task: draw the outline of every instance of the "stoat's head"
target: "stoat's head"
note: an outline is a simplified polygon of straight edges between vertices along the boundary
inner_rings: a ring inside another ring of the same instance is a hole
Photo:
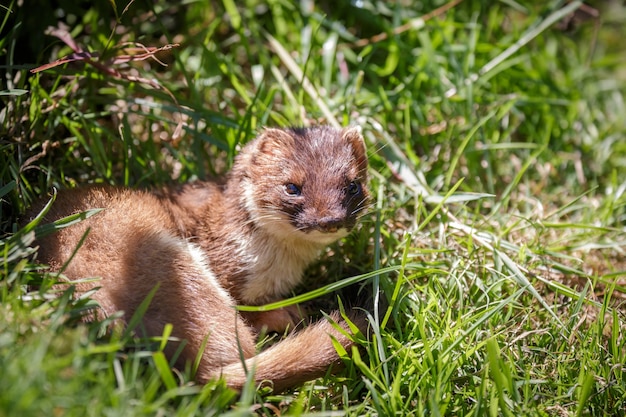
[[[239,188],[241,203],[255,225],[280,238],[303,240],[321,244],[327,244],[348,234],[368,204],[369,194],[367,188],[367,158],[363,139],[357,127],[338,129],[326,126],[309,128],[281,129],[265,129],[260,136],[245,147],[237,158],[227,187],[230,195],[234,192],[233,186]]]

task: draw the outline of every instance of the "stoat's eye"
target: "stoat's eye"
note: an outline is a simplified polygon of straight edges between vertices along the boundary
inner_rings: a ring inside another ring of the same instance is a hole
[[[349,194],[354,195],[358,194],[361,190],[361,185],[359,182],[355,181],[351,181],[349,184],[347,189]]]
[[[286,194],[292,196],[300,196],[301,194],[301,188],[298,186],[292,183],[288,183],[284,185],[284,189]]]

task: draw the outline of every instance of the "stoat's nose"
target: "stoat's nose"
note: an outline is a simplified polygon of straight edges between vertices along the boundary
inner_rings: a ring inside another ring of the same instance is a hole
[[[338,231],[343,225],[343,219],[341,218],[328,216],[322,218],[318,220],[317,225],[317,229],[323,232],[330,233],[334,233]]]

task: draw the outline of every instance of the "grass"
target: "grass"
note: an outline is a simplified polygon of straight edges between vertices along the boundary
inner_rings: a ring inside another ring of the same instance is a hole
[[[0,249],[3,255],[0,272],[0,415],[118,415],[313,414],[326,415],[571,416],[622,415],[626,410],[626,234],[626,131],[624,51],[626,8],[615,0],[584,5],[580,1],[522,2],[279,2],[159,2],[110,3],[43,2],[36,16],[15,1],[0,9],[0,53],[4,59],[0,119]],[[361,124],[369,148],[373,209],[353,235],[331,248],[310,271],[303,292],[321,286],[321,299],[333,301],[337,295],[324,285],[354,276],[374,293],[381,289],[380,308],[372,317],[372,336],[348,369],[280,395],[250,389],[238,396],[218,381],[200,387],[189,382],[190,370],[170,370],[159,346],[98,322],[85,324],[78,318],[93,303],[51,286],[55,279],[37,264],[32,227],[17,225],[18,216],[34,201],[53,189],[97,182],[142,187],[209,177],[227,171],[239,146],[263,126],[319,124]],[[93,56],[32,74],[28,70],[72,53],[68,39]],[[123,61],[120,56],[146,52],[122,50],[132,43],[158,48],[171,44],[179,45],[156,53],[157,59]],[[43,33],[60,20],[69,26],[65,41]]]

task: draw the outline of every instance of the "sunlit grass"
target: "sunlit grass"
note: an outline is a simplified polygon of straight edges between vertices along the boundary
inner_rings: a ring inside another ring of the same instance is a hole
[[[626,164],[623,51],[625,8],[614,1],[594,10],[578,1],[523,4],[519,2],[422,2],[406,5],[383,2],[328,3],[250,2],[245,6],[226,0],[218,4],[157,2],[149,4],[118,4],[116,14],[108,2],[79,10],[70,2],[59,2],[77,46],[109,60],[116,46],[135,41],[148,47],[181,44],[159,58],[111,65],[116,74],[79,61],[29,76],[28,70],[73,52],[63,41],[42,34],[48,25],[57,25],[53,6],[42,5],[40,21],[32,20],[26,6],[12,4],[0,40],[0,53],[5,58],[0,113],[0,221],[3,261],[0,265],[0,415],[155,415],[258,414],[513,416],[622,415],[626,407],[626,361],[624,299],[626,292]],[[162,351],[162,340],[138,340],[107,322],[81,323],[78,318],[93,302],[54,287],[55,277],[36,264],[33,227],[17,223],[20,214],[37,198],[52,195],[52,189],[96,182],[142,187],[207,178],[226,172],[241,144],[252,138],[262,126],[361,124],[371,164],[372,210],[355,233],[326,252],[309,272],[301,293],[318,289],[310,305],[328,307],[337,303],[336,288],[357,280],[374,296],[369,339],[345,370],[279,395],[247,388],[239,397],[218,381],[202,386],[192,384],[192,369],[171,369]],[[35,52],[28,39],[40,40]]]

